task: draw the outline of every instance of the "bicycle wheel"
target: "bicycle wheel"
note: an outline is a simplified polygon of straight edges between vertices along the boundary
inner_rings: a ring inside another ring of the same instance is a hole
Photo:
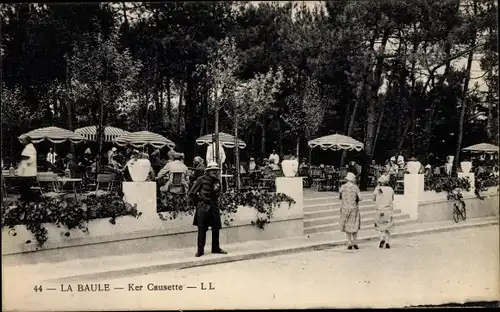
[[[459,205],[460,207],[460,211],[462,219],[464,222],[466,219],[466,207],[465,202],[461,200]]]
[[[453,206],[453,218],[455,223],[458,223],[459,219],[459,215],[460,213],[458,207],[456,203],[454,203]]]

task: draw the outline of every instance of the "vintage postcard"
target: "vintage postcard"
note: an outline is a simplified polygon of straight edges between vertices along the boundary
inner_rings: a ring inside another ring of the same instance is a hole
[[[10,3],[1,5],[2,237],[2,310],[7,311],[48,311],[342,308],[391,308],[430,306],[461,306],[500,307],[498,39],[498,2],[493,0],[338,0],[328,1],[198,1],[61,3]]]

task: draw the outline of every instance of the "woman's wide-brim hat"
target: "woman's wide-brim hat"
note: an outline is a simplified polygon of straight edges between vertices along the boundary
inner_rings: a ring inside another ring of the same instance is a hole
[[[385,175],[383,175],[379,177],[378,180],[379,183],[388,183],[389,181],[389,176]]]
[[[67,159],[72,160],[74,158],[72,154],[67,154],[66,157]]]
[[[356,178],[354,174],[352,172],[348,172],[345,178],[346,180],[351,182],[355,182]]]
[[[209,163],[206,168],[205,171],[218,170],[220,170],[220,168],[217,163]]]

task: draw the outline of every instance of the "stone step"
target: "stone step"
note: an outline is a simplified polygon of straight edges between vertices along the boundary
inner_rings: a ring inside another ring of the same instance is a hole
[[[339,210],[337,214],[331,214],[327,216],[319,218],[308,218],[304,220],[304,226],[305,228],[310,227],[312,227],[325,224],[334,224],[339,222],[340,218],[340,212]],[[377,212],[375,211],[367,211],[365,212],[361,211],[361,218],[362,220],[366,219],[370,219],[373,220]],[[397,216],[401,215],[401,210],[394,210],[394,218],[399,217]]]
[[[336,231],[340,231],[340,224],[337,222],[336,224],[332,224],[322,225],[304,228],[304,234],[306,235],[327,232]],[[407,224],[416,222],[413,220],[409,219],[409,215],[398,215],[394,217],[395,221],[395,226]],[[361,221],[361,229],[366,229],[373,228],[373,223],[374,223],[373,219],[366,219]]]
[[[329,202],[331,203],[317,204],[319,205],[309,206],[304,206],[304,213],[319,211],[328,210],[337,210],[341,208],[341,203],[339,202]],[[368,202],[363,202],[363,201],[359,203],[359,205],[360,209],[367,208],[373,208],[374,210],[375,204],[376,203],[372,201]]]
[[[330,198],[334,197],[335,198],[339,198],[339,193],[337,192],[317,192],[312,194],[308,193],[303,193],[303,198],[306,200],[318,200],[326,198]],[[369,191],[365,192],[361,192],[361,197],[371,197],[373,192],[374,191]]]
[[[340,214],[340,208],[342,207],[338,206],[334,207],[330,206],[331,207],[323,207],[323,209],[311,210],[313,211],[304,209],[304,218],[307,219],[321,218],[323,217],[332,216],[338,214]],[[375,205],[360,205],[358,209],[362,212],[371,211],[375,211]]]
[[[340,202],[339,196],[338,193],[334,193],[329,196],[313,197],[307,198],[309,197],[304,197],[304,205],[307,206],[312,206],[318,204],[330,203],[336,201]],[[361,197],[361,201],[372,201],[372,195],[371,193],[369,194],[362,194]]]

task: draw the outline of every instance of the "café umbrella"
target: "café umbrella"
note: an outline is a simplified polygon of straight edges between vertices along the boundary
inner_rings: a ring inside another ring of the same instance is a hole
[[[463,151],[466,151],[478,153],[498,153],[499,151],[499,147],[495,145],[487,143],[479,143],[481,144],[477,144],[464,148]]]
[[[69,130],[57,127],[52,126],[50,127],[41,128],[33,130],[18,137],[21,142],[24,137],[29,137],[33,143],[38,143],[44,141],[49,141],[55,144],[58,144],[66,141],[70,141],[73,143],[79,143],[85,140],[85,138],[79,134]]]
[[[360,151],[364,148],[364,144],[348,136],[337,134],[333,134],[308,141],[308,146],[312,149],[316,147],[319,147],[324,150],[330,149],[331,150],[338,151],[336,150]]]
[[[219,132],[219,144],[220,144],[224,147],[229,148],[233,148],[236,146],[235,141],[236,141],[234,136],[223,132]],[[210,145],[212,142],[215,135],[216,134],[207,134],[197,139],[196,142],[199,145]],[[242,140],[241,139],[237,139],[238,148],[243,149],[246,147],[246,143]]]
[[[115,143],[121,146],[130,145],[137,148],[141,148],[150,145],[156,148],[162,148],[167,146],[171,149],[175,148],[175,143],[163,136],[159,134],[147,131],[141,131],[129,133],[119,137],[114,140]]]
[[[104,135],[103,142],[113,142],[117,138],[129,134],[130,132],[119,128],[110,126],[106,126],[104,129]],[[75,130],[75,133],[82,135],[86,139],[90,141],[97,141],[97,126],[86,126],[88,127],[83,127]]]

